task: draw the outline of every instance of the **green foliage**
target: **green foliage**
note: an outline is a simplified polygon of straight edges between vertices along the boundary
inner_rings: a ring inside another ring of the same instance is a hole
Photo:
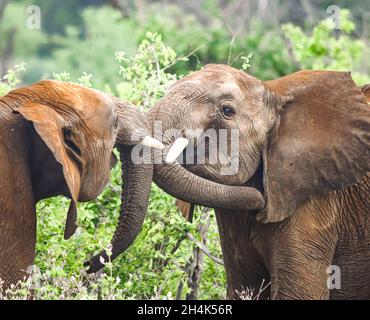
[[[323,20],[315,27],[309,36],[299,27],[289,24],[284,25],[283,29],[291,44],[294,57],[299,64],[299,67],[305,69],[331,70],[346,71],[352,70],[354,79],[360,84],[368,83],[370,80],[369,76],[357,72],[364,58],[366,45],[364,41],[353,39],[350,35],[355,29],[355,24],[350,20],[350,11],[342,9],[341,12],[340,22],[341,34],[337,37],[333,34],[335,26],[333,21],[329,19]]]
[[[144,110],[152,106],[172,83],[183,75],[208,63],[226,63],[245,70],[262,79],[272,79],[301,68],[313,69],[354,70],[354,77],[359,84],[370,82],[369,76],[358,71],[369,70],[364,58],[369,51],[364,42],[353,37],[354,26],[348,11],[342,10],[341,33],[336,36],[330,21],[322,21],[310,33],[289,23],[283,27],[283,32],[290,42],[291,54],[281,30],[273,30],[258,21],[252,21],[249,33],[232,31],[222,20],[222,13],[214,0],[201,2],[206,11],[213,17],[207,25],[201,24],[194,15],[184,13],[179,6],[151,4],[144,20],[135,16],[123,17],[120,12],[109,7],[88,8],[73,17],[62,30],[64,18],[55,13],[57,28],[51,22],[46,32],[25,30],[25,5],[31,1],[20,1],[9,4],[0,28],[0,52],[4,52],[9,33],[16,29],[15,54],[15,63],[27,62],[27,71],[21,63],[12,68],[0,83],[0,96],[19,85],[23,74],[23,83],[32,82],[51,77],[63,81],[70,81],[116,94],[122,99],[133,102]],[[41,201],[37,206],[37,243],[35,264],[40,269],[34,293],[36,299],[124,299],[137,298],[172,299],[176,297],[181,281],[184,287],[180,296],[184,298],[189,291],[186,268],[198,244],[189,239],[188,234],[201,241],[197,226],[205,223],[202,210],[196,208],[193,225],[184,220],[175,207],[174,199],[155,186],[152,188],[147,218],[140,234],[133,245],[113,263],[108,262],[103,273],[93,276],[85,274],[83,262],[108,246],[115,229],[120,209],[120,193],[121,179],[120,164],[112,172],[110,183],[98,199],[78,205],[78,228],[75,235],[68,241],[63,240],[64,227],[69,201],[61,196]],[[224,268],[205,256],[200,285],[200,299],[216,299],[225,297],[226,282]],[[217,227],[213,211],[207,237],[207,247],[215,257],[221,257],[221,252]],[[3,298],[27,298],[30,294],[30,289],[35,285],[34,278],[11,289]],[[45,8],[45,1],[36,0],[50,15],[59,2],[49,3]],[[77,0],[68,0],[68,6],[73,7]],[[250,297],[246,287],[245,297]]]
[[[20,283],[7,292],[1,299],[26,299],[34,288],[34,299],[150,299],[173,299],[177,294],[179,283],[183,282],[184,287],[181,294],[183,299],[188,292],[186,267],[197,244],[188,239],[186,235],[190,233],[199,240],[197,225],[203,223],[199,208],[196,210],[193,224],[186,221],[177,210],[173,198],[163,192],[156,185],[152,188],[147,218],[139,235],[134,244],[123,254],[112,263],[108,262],[103,273],[98,276],[90,276],[86,274],[83,262],[102,250],[107,249],[115,230],[120,209],[121,175],[119,163],[112,171],[110,183],[101,195],[94,201],[78,204],[78,227],[74,236],[67,241],[63,238],[66,215],[70,201],[62,197],[57,197],[40,201],[37,206],[37,239],[35,264],[40,271],[39,275],[35,275],[28,281]],[[127,59],[121,51],[115,55],[120,63],[120,72],[124,84],[118,84],[119,92],[123,98],[135,99],[140,105],[148,107],[161,97],[168,86],[179,77],[166,71],[170,66],[181,60],[172,49],[164,45],[159,35],[148,33],[147,38],[142,41],[135,56]],[[206,257],[200,287],[200,299],[225,298],[225,275],[222,266],[216,264]],[[218,234],[215,219],[212,213],[212,223],[208,233],[208,246],[214,256],[221,256]],[[18,67],[7,76],[8,85],[7,89],[11,89],[19,82],[16,76],[22,68]],[[70,81],[76,78],[68,72],[53,73],[54,78],[63,81]],[[84,73],[76,82],[90,86],[94,80],[91,75]],[[34,283],[35,276],[38,280]]]
[[[9,69],[7,74],[3,77],[3,81],[0,81],[0,96],[4,95],[11,90],[16,87],[17,84],[21,83],[20,75],[25,71],[25,65],[23,62],[22,64],[16,65],[11,69]]]
[[[283,39],[280,32],[267,29],[261,22],[253,21],[249,33],[231,31],[222,20],[222,14],[213,6],[214,16],[211,24],[206,26],[201,24],[194,16],[183,12],[179,6],[173,5],[164,6],[153,3],[149,5],[147,14],[143,22],[134,16],[130,17],[123,17],[119,11],[107,6],[84,9],[81,14],[81,26],[66,24],[63,34],[50,34],[37,30],[29,30],[25,28],[26,15],[25,4],[12,3],[7,6],[6,18],[3,22],[7,30],[16,29],[15,55],[18,60],[27,62],[27,71],[24,78],[25,83],[35,82],[41,78],[50,78],[54,72],[61,73],[67,69],[70,74],[71,78],[75,79],[85,72],[93,75],[92,84],[95,88],[117,94],[116,89],[117,85],[122,79],[117,70],[117,62],[113,54],[118,51],[124,51],[127,57],[133,56],[142,40],[146,39],[148,30],[153,34],[159,34],[168,47],[176,48],[176,53],[181,57],[188,57],[188,59],[181,59],[167,67],[172,74],[182,75],[199,68],[206,63],[220,63],[231,64],[240,69],[244,63],[241,57],[253,52],[253,61],[250,71],[253,75],[265,79],[275,78],[293,70]],[[0,50],[5,43],[8,35],[2,31],[0,35]],[[51,8],[42,3],[40,8],[48,14]],[[212,8],[211,2],[207,5]]]
[[[242,69],[246,71],[251,67],[250,61],[253,55],[251,54],[247,55],[249,56],[242,56],[241,58],[242,62],[243,60]]]
[[[21,3],[13,2],[13,1],[6,6],[3,18],[0,22],[0,57],[9,59],[13,57],[12,61],[15,64],[19,64],[22,62],[26,62],[27,66],[27,70],[22,77],[26,82],[30,76],[30,73],[34,73],[33,81],[35,81],[40,79],[42,75],[40,72],[40,59],[38,55],[40,51],[47,43],[47,39],[41,30],[31,30],[27,28],[26,22],[28,17],[26,9],[28,5],[32,4],[32,1],[25,1]],[[12,57],[6,57],[11,53]]]
[[[93,77],[92,74],[87,74],[86,72],[82,72],[84,73],[78,78],[76,83],[84,86],[90,88],[93,86],[91,82]],[[53,73],[53,78],[60,81],[71,82],[71,75],[69,72],[63,71],[64,72],[57,73]]]
[[[160,35],[155,33],[147,32],[146,36],[139,46],[138,50],[135,56],[131,57],[126,57],[124,52],[121,51],[116,53],[116,59],[120,64],[119,73],[123,80],[116,86],[118,94],[123,100],[130,101],[146,110],[152,106],[155,102],[161,98],[169,85],[177,79],[177,75],[167,72],[168,68],[176,64],[177,61],[186,61],[186,58],[178,58],[176,53],[172,48],[165,46]]]
[[[29,30],[26,23],[28,16],[27,17],[26,7],[32,3],[11,3],[6,7],[3,19],[1,20],[0,31],[0,52],[3,52],[8,43],[9,32],[13,34],[14,55],[23,61],[30,56],[35,56],[39,48],[46,43],[46,39],[41,30]]]
[[[172,198],[161,191],[156,187],[152,188],[150,205],[147,219],[138,238],[128,251],[106,267],[104,273],[98,276],[90,276],[85,273],[83,263],[88,257],[88,252],[92,255],[107,247],[114,231],[119,211],[119,170],[115,167],[112,177],[113,182],[96,201],[78,205],[78,228],[76,234],[68,241],[63,239],[64,224],[69,201],[61,197],[42,201],[37,207],[38,215],[37,250],[35,265],[39,267],[41,272],[34,294],[37,299],[150,299],[171,299],[175,297],[181,279],[185,281],[184,295],[188,292],[186,282],[187,276],[183,269],[192,253],[194,243],[185,239],[177,251],[172,252],[178,240],[188,232],[196,234],[195,226],[199,221],[200,213],[196,211],[194,224],[187,223],[177,211]],[[225,277],[223,268],[206,258],[200,290],[202,299],[219,299],[225,297]],[[25,298],[30,295],[30,285],[34,284],[31,278],[28,282],[19,284],[6,294],[6,298]],[[212,244],[209,248],[215,255],[219,255],[219,242],[216,226],[213,222],[209,240]]]
[[[199,22],[195,16],[185,13],[177,5],[169,5],[164,7],[160,4],[154,4],[148,8],[146,18],[138,28],[143,38],[147,30],[161,34],[164,42],[176,50],[178,54],[189,56],[187,61],[174,65],[171,71],[177,74],[186,74],[190,70],[194,70],[208,63],[219,63],[230,64],[237,68],[242,68],[244,61],[240,57],[253,53],[252,65],[250,71],[253,75],[263,79],[272,79],[293,71],[293,67],[280,30],[273,30],[256,20],[252,20],[250,29],[247,34],[241,30],[232,30],[222,21],[223,14],[214,4],[212,0],[203,5],[212,12],[211,24],[204,25]]]
[[[124,49],[128,55],[133,55],[137,46],[137,41],[135,35],[135,29],[132,21],[122,19],[120,13],[112,8],[108,7],[100,8],[88,8],[83,11],[82,16],[84,27],[82,30],[75,26],[66,26],[65,32],[65,36],[51,36],[50,41],[55,47],[47,64],[44,76],[48,77],[53,72],[62,72],[66,70],[70,73],[72,78],[77,78],[84,72],[94,75],[92,84],[96,88],[109,91],[119,82],[120,78],[117,71],[117,63],[114,58],[115,52]]]

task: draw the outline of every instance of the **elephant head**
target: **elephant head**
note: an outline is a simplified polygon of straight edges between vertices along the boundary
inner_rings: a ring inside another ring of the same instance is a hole
[[[301,71],[276,80],[264,82],[234,68],[223,65],[209,65],[201,70],[193,73],[176,82],[168,91],[166,95],[151,111],[149,118],[152,125],[157,121],[161,121],[163,132],[170,128],[175,128],[182,141],[184,137],[195,142],[188,145],[177,161],[184,164],[155,164],[154,181],[167,192],[185,201],[221,208],[233,209],[239,205],[242,209],[255,209],[259,211],[255,218],[262,222],[278,222],[293,214],[297,208],[306,200],[356,183],[369,169],[370,143],[370,111],[364,96],[368,91],[364,88],[362,93],[352,80],[350,73],[323,71]],[[260,202],[254,207],[248,199],[256,199],[258,192],[252,197],[246,185],[255,186],[264,196],[266,207]],[[205,137],[210,129],[216,130],[215,143]],[[200,148],[205,151],[205,162],[197,163]],[[190,164],[186,153],[195,151],[195,156]],[[238,146],[232,153],[233,131],[237,133],[234,138]],[[181,152],[181,148],[169,156],[171,162]],[[164,135],[164,144],[173,142]],[[216,154],[216,161],[211,162],[212,155]],[[178,142],[185,147],[186,143]]]
[[[112,241],[112,258],[116,257],[130,245],[138,234],[145,216],[148,201],[153,169],[152,165],[135,165],[131,160],[131,149],[139,143],[149,147],[162,147],[161,143],[149,137],[148,125],[144,117],[136,107],[104,93],[73,84],[50,80],[45,80],[28,87],[13,90],[0,100],[0,106],[10,107],[15,114],[20,114],[26,121],[31,138],[30,157],[33,191],[36,202],[41,199],[60,194],[71,198],[71,204],[68,212],[65,233],[66,240],[72,235],[76,228],[76,201],[88,201],[96,198],[102,191],[110,177],[110,170],[116,162],[112,147],[117,146],[123,165],[123,187],[121,212],[117,229]],[[91,260],[91,273],[102,265],[98,256]],[[140,197],[135,196],[140,192]]]

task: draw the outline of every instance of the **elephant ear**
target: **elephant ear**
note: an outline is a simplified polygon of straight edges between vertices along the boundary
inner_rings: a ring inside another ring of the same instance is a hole
[[[193,203],[186,202],[178,199],[177,198],[175,203],[177,208],[181,213],[182,215],[187,221],[192,222],[195,206]]]
[[[362,91],[366,98],[368,103],[370,104],[370,84],[368,84],[362,87]]]
[[[352,80],[350,73],[323,71],[302,71],[276,80],[265,82],[268,91],[280,97],[288,95],[292,96],[292,101],[283,107],[279,112],[278,120],[263,154],[264,176],[264,187],[267,200],[267,207],[256,216],[258,220],[264,222],[275,222],[280,221],[293,214],[300,205],[307,200],[316,196],[325,194],[331,191],[338,190],[354,184],[369,171],[370,147],[370,109],[364,95]]]
[[[71,139],[70,130],[62,116],[50,107],[39,103],[27,101],[15,110],[20,113],[23,117],[32,122],[35,129],[38,134],[53,154],[55,158],[62,166],[63,170],[63,174],[71,196],[71,203],[68,211],[66,223],[65,234],[66,239],[73,235],[77,227],[76,224],[76,201],[78,200],[81,183],[82,169],[81,164],[78,160],[79,158],[79,149]]]

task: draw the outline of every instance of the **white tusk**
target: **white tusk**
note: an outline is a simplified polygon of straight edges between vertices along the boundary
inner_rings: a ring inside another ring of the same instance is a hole
[[[189,144],[189,140],[185,138],[178,138],[173,144],[168,152],[168,153],[165,160],[168,163],[173,163],[183,151],[187,146]]]
[[[156,139],[149,136],[145,136],[143,140],[139,143],[145,146],[150,147],[157,149],[164,149],[165,147],[160,141]]]

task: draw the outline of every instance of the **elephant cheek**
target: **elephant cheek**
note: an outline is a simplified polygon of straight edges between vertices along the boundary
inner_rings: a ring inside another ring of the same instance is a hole
[[[79,202],[84,202],[94,200],[102,193],[106,185],[107,185],[108,179],[105,179],[104,182],[99,183],[95,183],[91,180],[89,179],[83,185],[80,192],[78,199]]]
[[[110,177],[111,157],[110,157],[105,161],[106,165],[102,166],[102,165],[94,167],[94,169],[89,169],[85,171],[82,181],[81,189],[79,195],[78,201],[84,202],[96,199],[103,191],[109,181]]]

